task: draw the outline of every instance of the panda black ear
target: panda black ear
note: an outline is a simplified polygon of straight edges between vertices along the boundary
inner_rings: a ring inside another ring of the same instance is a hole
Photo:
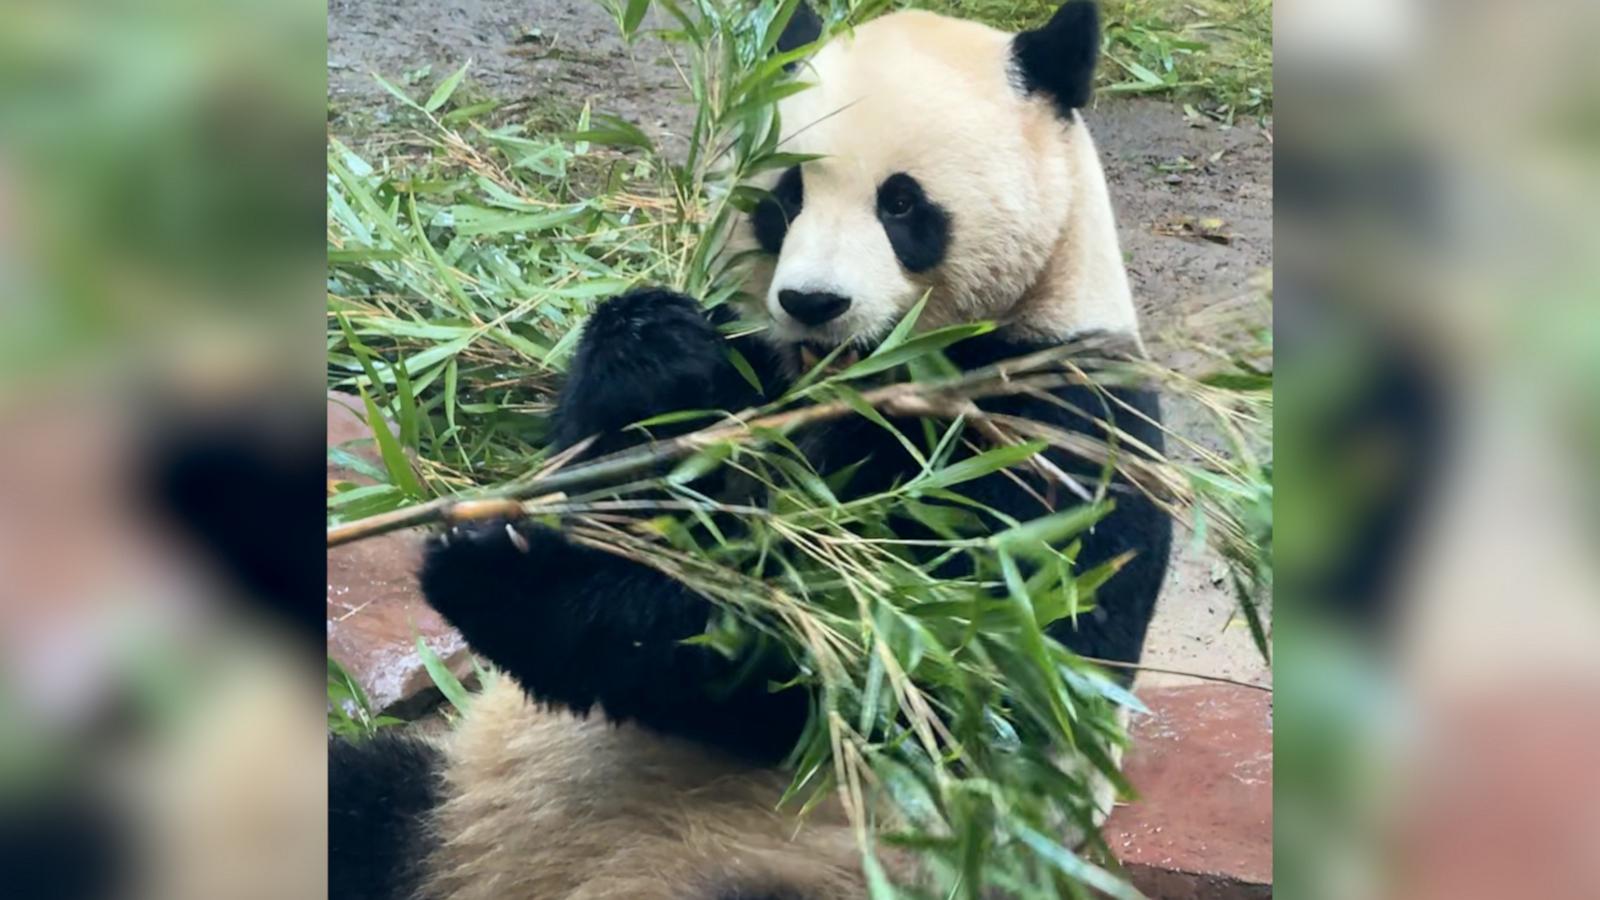
[[[1012,55],[1026,91],[1048,93],[1064,118],[1070,116],[1071,111],[1086,106],[1090,98],[1094,73],[1100,46],[1100,36],[1097,4],[1086,0],[1068,0],[1043,27],[1018,34],[1013,40]]]
[[[818,39],[822,32],[822,22],[808,4],[802,0],[795,8],[789,20],[774,46],[774,52],[786,53],[809,44]],[[792,63],[784,68],[791,69],[795,66]]]

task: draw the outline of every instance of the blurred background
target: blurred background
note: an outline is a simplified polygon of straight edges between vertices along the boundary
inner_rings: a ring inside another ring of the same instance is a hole
[[[1276,880],[1282,897],[1600,897],[1600,774],[1594,764],[1600,721],[1600,240],[1590,208],[1600,193],[1600,62],[1584,48],[1600,14],[1596,4],[1544,0],[1519,4],[1282,0],[1276,10],[1277,157],[1278,546]]]
[[[0,895],[21,898],[304,898],[325,892],[325,726],[321,624],[323,465],[321,405],[324,214],[324,6],[303,0],[132,0],[97,3],[24,1],[0,4]]]
[[[6,897],[295,898],[320,895],[324,878],[323,502],[324,6],[297,0],[127,0],[119,3],[13,2],[0,8],[0,886]],[[1522,3],[1281,0],[1276,11],[1277,185],[1278,516],[1276,885],[1286,898],[1600,897],[1600,231],[1588,209],[1600,195],[1600,61],[1588,48],[1600,8],[1573,0]]]

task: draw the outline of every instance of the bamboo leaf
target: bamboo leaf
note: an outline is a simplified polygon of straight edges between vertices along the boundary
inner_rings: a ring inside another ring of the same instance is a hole
[[[469,693],[438,655],[426,642],[420,634],[415,639],[416,652],[430,678],[446,699],[459,713],[466,714],[469,710],[471,698]]]
[[[406,105],[414,109],[423,110],[420,105],[402,90],[373,71],[372,76],[377,83],[385,90]]]
[[[846,369],[837,377],[841,379],[854,379],[888,370],[972,337],[994,331],[994,323],[982,322],[970,324],[950,326],[926,333],[905,341],[897,346],[887,350],[882,349]]]
[[[650,0],[628,0],[621,21],[621,27],[624,37],[632,41],[650,6]]]
[[[914,482],[915,486],[924,491],[934,488],[947,488],[989,475],[1024,462],[1043,450],[1048,445],[1043,441],[1030,441],[1021,444],[994,448],[923,475]]]
[[[413,471],[402,447],[391,432],[381,412],[365,388],[361,387],[359,391],[366,410],[368,425],[374,436],[392,483],[410,497],[421,499],[427,497],[427,492]]]
[[[1114,508],[1114,501],[1107,500],[1099,503],[1085,504],[1029,521],[997,533],[987,539],[987,544],[999,552],[1035,555],[1061,545],[1066,539],[1084,531],[1102,518]]]
[[[1014,834],[1042,858],[1071,879],[1088,885],[1118,900],[1144,900],[1143,896],[1131,886],[1102,869],[1086,861],[1061,844],[1059,839],[1048,836],[1024,824],[1017,824],[1013,830]]]
[[[458,69],[439,84],[422,107],[429,112],[437,111],[448,101],[460,83],[471,63],[470,59]]]

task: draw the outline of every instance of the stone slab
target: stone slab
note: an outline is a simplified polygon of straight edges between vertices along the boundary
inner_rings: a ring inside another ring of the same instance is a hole
[[[1135,802],[1117,807],[1102,830],[1108,845],[1126,868],[1136,887],[1154,900],[1230,900],[1270,897],[1272,876],[1272,694],[1230,684],[1152,688],[1139,694],[1152,713],[1133,717],[1133,743],[1123,769],[1140,796]]]
[[[388,534],[329,549],[327,556],[327,652],[361,684],[376,711],[405,711],[409,701],[433,689],[433,683],[415,646],[419,635],[459,678],[467,678],[474,668],[464,640],[422,599],[416,577],[423,534],[419,529]],[[375,446],[351,442],[370,437],[371,431],[356,410],[362,409],[359,397],[329,391],[327,410],[328,446],[339,446],[380,466]],[[331,481],[371,482],[356,471],[329,463],[328,477]]]

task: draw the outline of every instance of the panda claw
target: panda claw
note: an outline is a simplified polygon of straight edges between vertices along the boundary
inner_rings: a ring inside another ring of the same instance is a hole
[[[526,537],[519,532],[510,522],[505,522],[504,527],[507,535],[512,544],[516,547],[519,552],[526,554],[531,551],[530,545]]]

